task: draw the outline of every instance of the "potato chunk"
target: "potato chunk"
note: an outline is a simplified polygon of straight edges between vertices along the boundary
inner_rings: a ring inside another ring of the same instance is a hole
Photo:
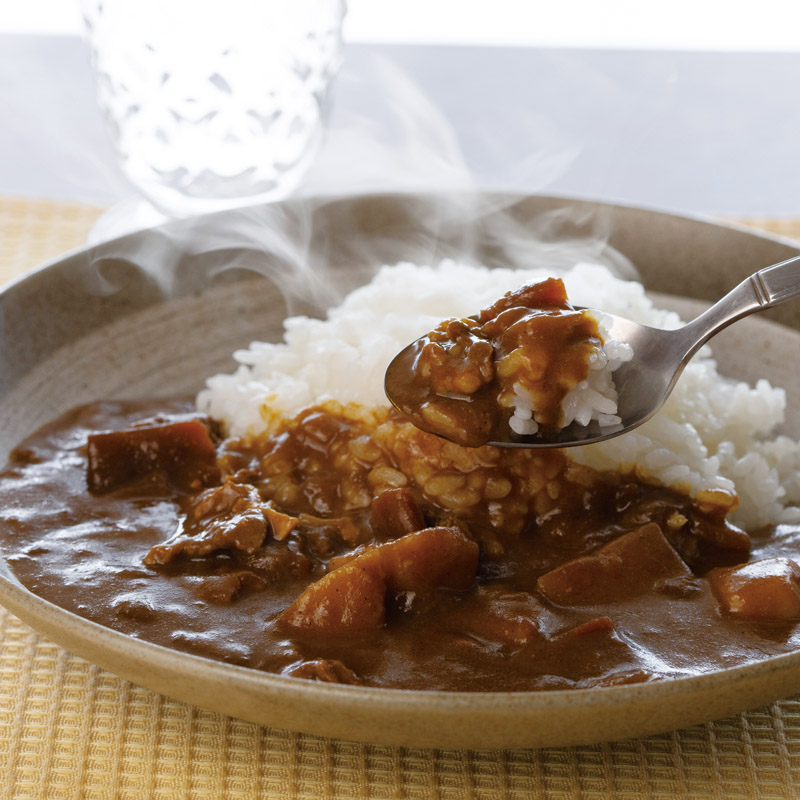
[[[404,593],[427,594],[438,588],[465,589],[472,584],[477,569],[478,545],[455,528],[436,527],[424,529],[391,542],[367,548],[308,587],[279,617],[280,624],[296,629],[328,635],[349,635],[363,633],[381,627],[385,621],[387,591],[394,594]]]
[[[707,576],[724,612],[743,620],[760,621],[787,621],[800,619],[800,566],[790,558],[771,558],[736,567],[714,569]]]
[[[691,572],[667,540],[657,524],[649,523],[614,540],[594,553],[567,562],[540,577],[537,586],[541,594],[553,603],[570,606],[593,605],[623,601],[652,590],[659,581],[691,576]]]

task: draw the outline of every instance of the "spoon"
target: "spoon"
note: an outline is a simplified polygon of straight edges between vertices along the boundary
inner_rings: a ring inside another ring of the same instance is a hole
[[[514,441],[493,441],[488,443],[498,447],[540,448],[567,447],[597,443],[626,433],[650,419],[664,404],[689,360],[709,339],[737,320],[780,304],[800,294],[800,255],[763,269],[750,276],[699,316],[679,329],[665,330],[642,325],[621,317],[605,314],[608,337],[632,345],[634,358],[613,371],[613,381],[618,394],[617,403],[621,424],[600,427],[595,420],[586,427],[575,422],[552,434],[537,434],[515,437]],[[389,400],[402,411],[398,400],[408,379],[409,355],[419,342],[414,342],[398,354],[388,366],[385,377],[385,391]],[[414,424],[423,429],[424,425],[415,419]]]

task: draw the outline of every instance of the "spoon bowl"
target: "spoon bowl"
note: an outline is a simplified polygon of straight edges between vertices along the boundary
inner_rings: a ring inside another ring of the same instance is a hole
[[[575,422],[552,433],[540,433],[524,436],[514,436],[512,441],[490,441],[493,446],[517,448],[561,448],[593,444],[627,433],[650,419],[664,404],[689,360],[709,339],[734,322],[744,317],[780,304],[800,294],[800,256],[763,269],[748,277],[700,316],[678,329],[668,330],[653,328],[602,311],[609,338],[631,345],[634,357],[614,371],[613,380],[617,395],[617,414],[622,422],[611,426],[600,426],[596,420],[585,426]],[[415,341],[396,356],[386,370],[385,389],[388,399],[403,412],[398,398],[403,394],[401,388],[408,379],[408,366],[418,345]],[[413,423],[424,429],[416,418]]]

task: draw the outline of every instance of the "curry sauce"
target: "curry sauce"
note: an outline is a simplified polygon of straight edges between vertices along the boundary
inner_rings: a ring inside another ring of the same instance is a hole
[[[42,429],[15,450],[0,480],[0,546],[15,575],[35,593],[75,613],[126,634],[183,651],[270,672],[316,680],[424,690],[519,691],[614,685],[704,673],[797,648],[799,531],[788,528],[748,535],[725,520],[735,498],[716,492],[694,498],[620,474],[599,473],[571,462],[563,452],[464,448],[420,431],[394,411],[330,405],[308,409],[270,435],[250,440],[225,439],[187,403],[161,401],[148,404],[100,403],[76,409]]]
[[[392,402],[421,428],[464,446],[476,447],[491,442],[516,441],[516,407],[521,403],[527,408],[526,419],[531,432],[553,433],[563,426],[562,403],[569,392],[588,379],[590,360],[602,352],[602,340],[596,319],[589,311],[577,309],[569,303],[563,281],[554,277],[524,286],[507,294],[472,317],[445,320],[398,355],[387,376]]]

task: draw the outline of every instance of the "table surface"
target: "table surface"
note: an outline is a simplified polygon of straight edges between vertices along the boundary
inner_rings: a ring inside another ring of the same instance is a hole
[[[336,85],[328,138],[301,188],[304,192],[354,191],[393,188],[499,188],[607,199],[684,212],[725,215],[800,216],[800,148],[797,144],[800,116],[796,88],[800,83],[800,53],[657,52],[539,48],[350,44]],[[108,206],[134,193],[118,167],[97,107],[87,53],[77,36],[0,35],[0,154],[0,193]]]

